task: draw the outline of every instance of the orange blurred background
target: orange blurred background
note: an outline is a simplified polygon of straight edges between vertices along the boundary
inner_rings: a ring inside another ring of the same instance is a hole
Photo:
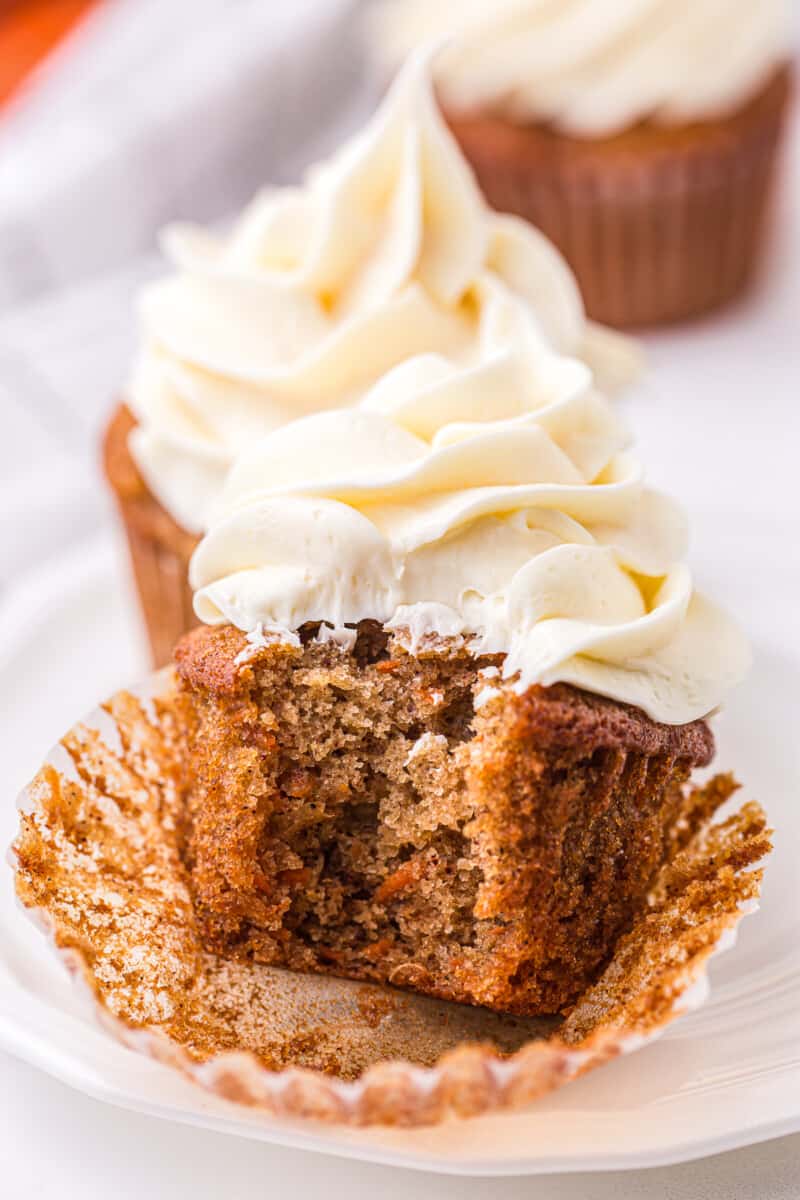
[[[98,4],[101,0],[0,0],[0,105],[11,98],[24,81],[41,61],[90,9]]]

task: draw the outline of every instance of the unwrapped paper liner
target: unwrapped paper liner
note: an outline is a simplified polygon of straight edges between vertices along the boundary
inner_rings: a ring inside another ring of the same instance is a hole
[[[732,930],[757,897],[762,872],[751,868],[771,847],[761,807],[750,802],[719,825],[710,826],[711,816],[736,788],[729,776],[719,777],[693,793],[647,907],[620,942],[604,974],[564,1018],[524,1019],[434,1000],[392,988],[308,975],[207,954],[199,942],[181,851],[183,802],[182,745],[189,726],[170,671],[159,673],[136,695],[124,691],[67,734],[20,800],[21,828],[13,849],[18,898],[50,935],[63,960],[88,993],[103,1026],[127,1046],[169,1065],[220,1097],[279,1116],[308,1117],[343,1124],[422,1125],[500,1110],[518,1109],[594,1067],[646,1043],[703,995],[708,957],[732,939]]]
[[[792,79],[782,70],[764,93],[737,117],[689,129],[685,136],[649,134],[647,125],[629,141],[568,140],[559,154],[560,141],[530,139],[527,129],[501,121],[451,117],[451,126],[490,203],[499,211],[521,215],[543,232],[561,251],[575,272],[589,317],[617,328],[634,328],[684,320],[728,303],[750,283],[760,259],[779,148],[789,106]]]

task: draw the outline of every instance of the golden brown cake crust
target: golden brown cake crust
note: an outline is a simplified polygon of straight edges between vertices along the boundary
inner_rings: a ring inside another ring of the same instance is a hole
[[[476,711],[474,701],[499,657],[477,658],[454,643],[409,654],[398,639],[364,622],[352,653],[305,635],[301,647],[277,643],[255,647],[231,627],[197,629],[183,640],[176,654],[181,685],[198,731],[190,752],[186,859],[201,934],[212,951],[281,966],[394,984],[439,997],[529,1016],[562,1011],[595,978],[642,905],[690,804],[682,787],[693,768],[711,760],[712,736],[703,721],[677,728],[657,724],[636,710],[561,684],[516,695],[508,684]]]
[[[535,686],[512,700],[518,725],[514,737],[533,737],[540,746],[583,746],[590,748],[633,750],[648,754],[664,754],[684,758],[694,767],[707,766],[715,754],[713,736],[706,722],[701,720],[678,726],[672,726],[650,720],[641,710],[564,684],[557,684],[548,688]],[[221,695],[246,697],[249,693],[259,657],[269,657],[276,652],[274,646],[254,651],[247,661],[237,664],[236,658],[249,648],[246,636],[232,625],[218,627],[198,626],[178,642],[174,655],[180,677],[191,690],[205,690]]]

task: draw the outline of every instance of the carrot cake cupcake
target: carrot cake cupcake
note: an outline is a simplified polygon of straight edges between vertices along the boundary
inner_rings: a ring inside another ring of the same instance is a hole
[[[68,732],[22,796],[14,856],[17,895],[80,984],[105,1030],[224,1098],[266,1113],[344,1123],[414,1125],[522,1107],[595,1066],[645,1043],[703,998],[708,958],[731,943],[739,918],[754,907],[770,837],[764,812],[753,802],[710,824],[737,786],[730,774],[693,784],[692,771],[710,762],[715,746],[706,719],[748,667],[748,649],[730,619],[695,590],[683,559],[686,527],[674,504],[646,487],[622,424],[585,369],[568,381],[543,371],[539,335],[531,325],[483,361],[424,352],[390,369],[356,404],[281,424],[236,458],[190,568],[199,625],[177,647],[176,666],[111,699]]]
[[[437,62],[437,82],[448,119],[489,200],[500,210],[523,214],[558,245],[576,272],[590,316],[616,326],[648,325],[688,318],[716,307],[736,296],[751,278],[758,259],[792,72],[786,0],[524,0],[441,0],[384,0],[369,25],[379,59],[394,65],[417,43],[447,34],[453,38]]]
[[[192,720],[185,846],[196,916],[207,948],[235,958],[388,983],[440,997],[523,1015],[556,1013],[569,1006],[600,973],[622,934],[631,927],[696,801],[685,786],[693,769],[711,761],[714,743],[705,719],[748,668],[748,649],[732,621],[695,590],[684,563],[685,522],[673,502],[647,488],[620,421],[590,381],[555,394],[541,374],[535,345],[521,336],[502,355],[466,366],[437,353],[418,356],[391,370],[355,407],[308,416],[280,427],[237,459],[190,567],[199,627],[177,646],[177,673]]]
[[[143,346],[129,389],[107,432],[105,451],[107,472],[121,509],[156,662],[166,661],[178,636],[191,624],[191,594],[186,581],[189,554],[207,526],[234,457],[261,436],[309,413],[353,405],[392,367],[414,355],[441,354],[464,365],[491,362],[520,332],[539,349],[540,370],[557,390],[590,369],[605,387],[619,386],[637,372],[637,356],[629,344],[587,321],[576,282],[559,254],[543,236],[517,217],[496,215],[488,206],[438,111],[429,83],[428,53],[411,59],[368,127],[327,163],[311,172],[303,187],[269,191],[259,196],[225,236],[186,226],[168,230],[165,244],[177,272],[147,289],[142,298]]]

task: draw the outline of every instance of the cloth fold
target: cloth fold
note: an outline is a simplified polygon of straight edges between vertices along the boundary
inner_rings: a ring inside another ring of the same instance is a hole
[[[357,0],[294,0],[288,5],[256,0],[109,0],[89,14],[41,67],[0,119],[0,310],[19,301],[116,268],[153,246],[157,228],[177,217],[207,221],[226,216],[266,181],[286,181],[358,119],[368,89],[353,31]]]

